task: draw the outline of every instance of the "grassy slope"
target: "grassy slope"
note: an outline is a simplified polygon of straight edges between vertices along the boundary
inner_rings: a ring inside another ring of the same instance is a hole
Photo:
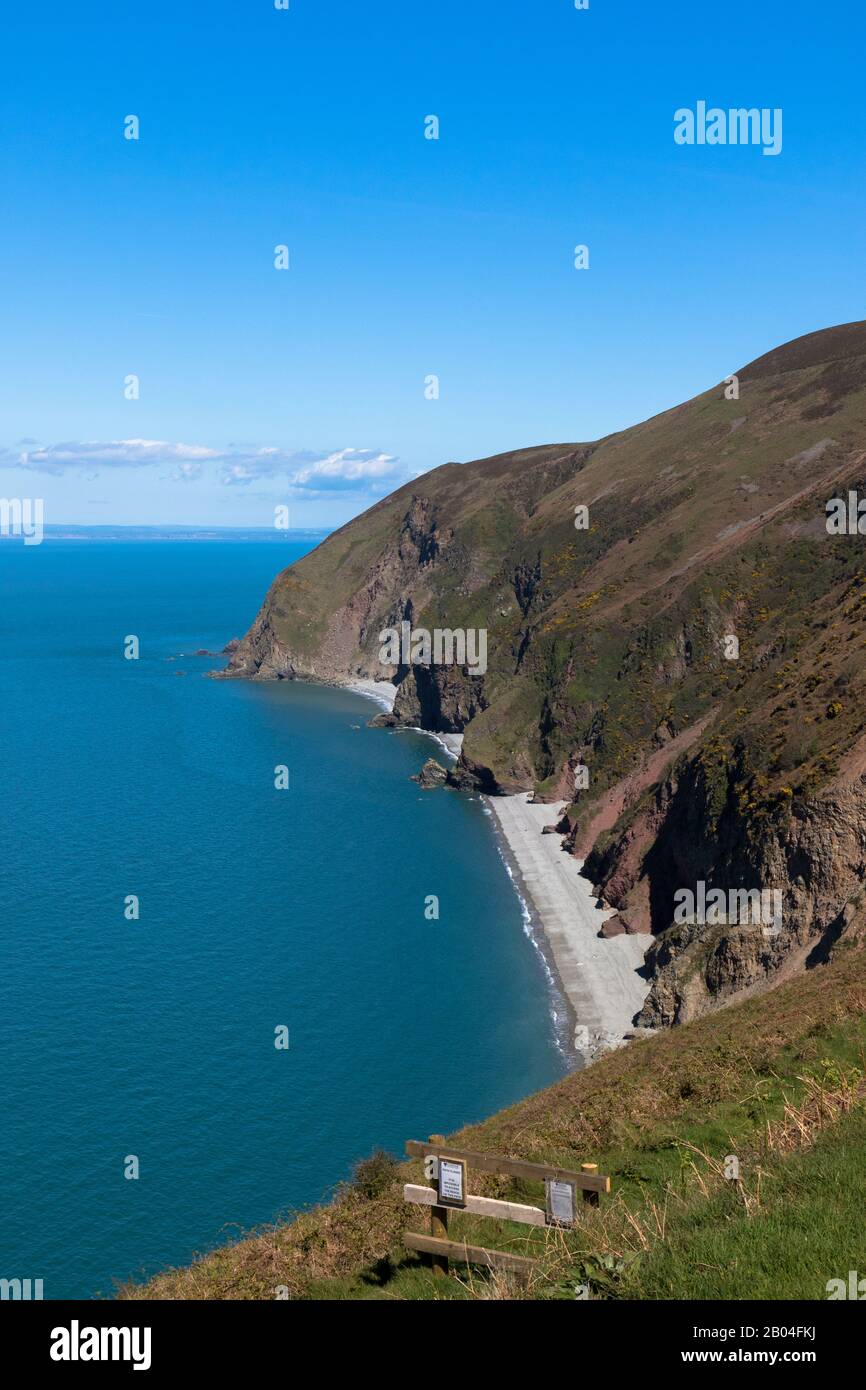
[[[573,1167],[591,1159],[613,1177],[614,1192],[596,1211],[586,1210],[580,1228],[566,1239],[529,1228],[460,1216],[452,1219],[453,1231],[474,1241],[539,1256],[539,1274],[524,1289],[461,1266],[449,1280],[438,1279],[401,1248],[404,1228],[426,1229],[426,1215],[401,1202],[401,1183],[420,1180],[420,1164],[407,1162],[372,1200],[349,1187],[331,1204],[206,1256],[191,1267],[162,1274],[143,1288],[128,1287],[121,1296],[140,1298],[272,1298],[282,1284],[294,1298],[572,1297],[575,1283],[589,1282],[594,1296],[664,1298],[824,1298],[826,1281],[866,1267],[866,1237],[861,1220],[866,1188],[866,1115],[862,1103],[866,1058],[866,975],[863,952],[850,948],[831,963],[767,993],[616,1053],[456,1137],[460,1145]],[[526,1182],[477,1176],[472,1189],[533,1202],[541,1195]],[[739,1187],[724,1181],[719,1164],[732,1152],[742,1161]]]

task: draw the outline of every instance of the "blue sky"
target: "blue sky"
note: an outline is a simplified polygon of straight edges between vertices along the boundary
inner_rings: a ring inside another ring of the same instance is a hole
[[[740,0],[718,5],[597,0],[578,12],[572,0],[293,0],[284,12],[268,0],[4,5],[0,130],[0,383],[0,495],[45,498],[45,522],[270,525],[275,504],[288,503],[294,526],[338,525],[404,480],[439,464],[537,443],[593,439],[690,397],[772,346],[815,328],[866,316],[866,115],[860,98],[866,19],[852,0]],[[677,146],[673,112],[697,104],[783,109],[783,149],[776,158],[753,146]],[[574,270],[574,245],[590,247],[590,269]],[[289,246],[290,270],[274,270],[275,245]],[[140,117],[140,140],[123,139],[126,115]],[[439,116],[440,140],[424,139],[424,118]],[[127,375],[140,378],[139,400],[124,398]],[[425,399],[425,378],[439,377],[440,399]]]

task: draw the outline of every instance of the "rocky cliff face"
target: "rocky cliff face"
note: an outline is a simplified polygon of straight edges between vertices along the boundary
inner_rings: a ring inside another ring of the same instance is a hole
[[[711,1007],[808,965],[827,960],[838,941],[858,938],[866,921],[866,773],[840,783],[805,801],[771,797],[761,808],[743,804],[743,791],[751,784],[741,748],[721,759],[715,754],[682,759],[675,772],[650,790],[623,828],[589,856],[586,867],[601,894],[618,910],[625,929],[654,933],[645,964],[653,984],[638,1023],[652,1028],[691,1020]],[[740,907],[739,893],[746,887],[779,893],[780,916],[767,912],[766,920],[750,921],[751,913],[734,911],[735,922],[677,922],[676,893],[704,883],[706,892],[723,889],[728,903]]]
[[[828,329],[779,348],[682,406],[599,442],[547,446],[435,470],[378,503],[276,579],[252,628],[232,656],[227,676],[347,681],[360,676],[396,682],[395,722],[466,735],[454,782],[495,792],[533,789],[540,800],[567,801],[568,843],[618,914],[610,930],[649,931],[652,986],[642,1022],[680,1021],[795,968],[804,968],[859,930],[866,722],[866,537],[857,531],[856,497],[866,498],[866,324]],[[781,930],[775,934],[674,921],[675,894],[698,883],[733,891],[777,888],[784,893]],[[488,658],[483,672],[463,664],[380,659],[380,633],[403,623],[424,630],[484,630]],[[827,531],[827,501],[855,494],[853,531]]]
[[[324,592],[318,588],[318,579],[305,581],[301,563],[277,577],[255,622],[233,654],[225,675],[257,679],[294,678],[339,682],[356,677],[402,682],[409,678],[405,692],[400,692],[408,723],[410,714],[434,719],[439,708],[447,709],[455,698],[461,675],[451,670],[437,695],[435,675],[429,668],[415,681],[416,668],[381,661],[379,633],[413,620],[416,609],[427,600],[426,572],[437,563],[452,537],[438,528],[435,504],[426,496],[410,494],[392,536],[364,571],[354,567],[347,582],[341,586],[338,576],[329,575]],[[349,538],[349,527],[334,535]],[[445,685],[454,687],[455,695],[448,695]],[[439,728],[439,724],[425,722],[424,727]]]

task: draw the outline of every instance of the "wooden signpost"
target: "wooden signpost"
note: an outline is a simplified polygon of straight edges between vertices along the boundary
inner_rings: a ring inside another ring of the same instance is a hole
[[[403,1238],[407,1248],[429,1255],[436,1274],[447,1273],[449,1259],[526,1272],[535,1267],[532,1259],[447,1239],[449,1211],[457,1209],[482,1217],[513,1221],[534,1226],[568,1228],[577,1224],[577,1192],[581,1191],[584,1204],[598,1206],[601,1192],[610,1192],[610,1177],[598,1174],[597,1164],[583,1164],[581,1172],[455,1149],[440,1135],[432,1135],[427,1143],[407,1141],[406,1154],[425,1159],[425,1175],[432,1186],[405,1184],[404,1201],[430,1208],[430,1236],[407,1231]],[[467,1191],[467,1174],[469,1169],[542,1181],[545,1185],[545,1209],[513,1202],[473,1195]]]

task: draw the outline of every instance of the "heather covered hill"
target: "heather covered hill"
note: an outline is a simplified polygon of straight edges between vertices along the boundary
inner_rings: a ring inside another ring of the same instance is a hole
[[[493,791],[532,789],[542,798],[568,801],[569,841],[626,929],[656,934],[650,957],[653,987],[641,1021],[654,1024],[683,1020],[728,997],[806,965],[844,933],[858,930],[860,885],[866,868],[866,537],[827,534],[826,503],[853,490],[866,498],[866,323],[855,323],[808,335],[767,354],[691,401],[594,443],[545,446],[435,470],[377,504],[277,578],[252,629],[232,659],[230,674],[342,680],[386,675],[399,685],[394,717],[399,722],[466,734],[454,780]],[[673,924],[674,890],[701,879],[724,888],[773,887],[785,890],[784,929],[777,935],[695,931]],[[378,633],[405,620],[417,628],[484,628],[489,636],[485,674],[450,666],[381,667]]]

